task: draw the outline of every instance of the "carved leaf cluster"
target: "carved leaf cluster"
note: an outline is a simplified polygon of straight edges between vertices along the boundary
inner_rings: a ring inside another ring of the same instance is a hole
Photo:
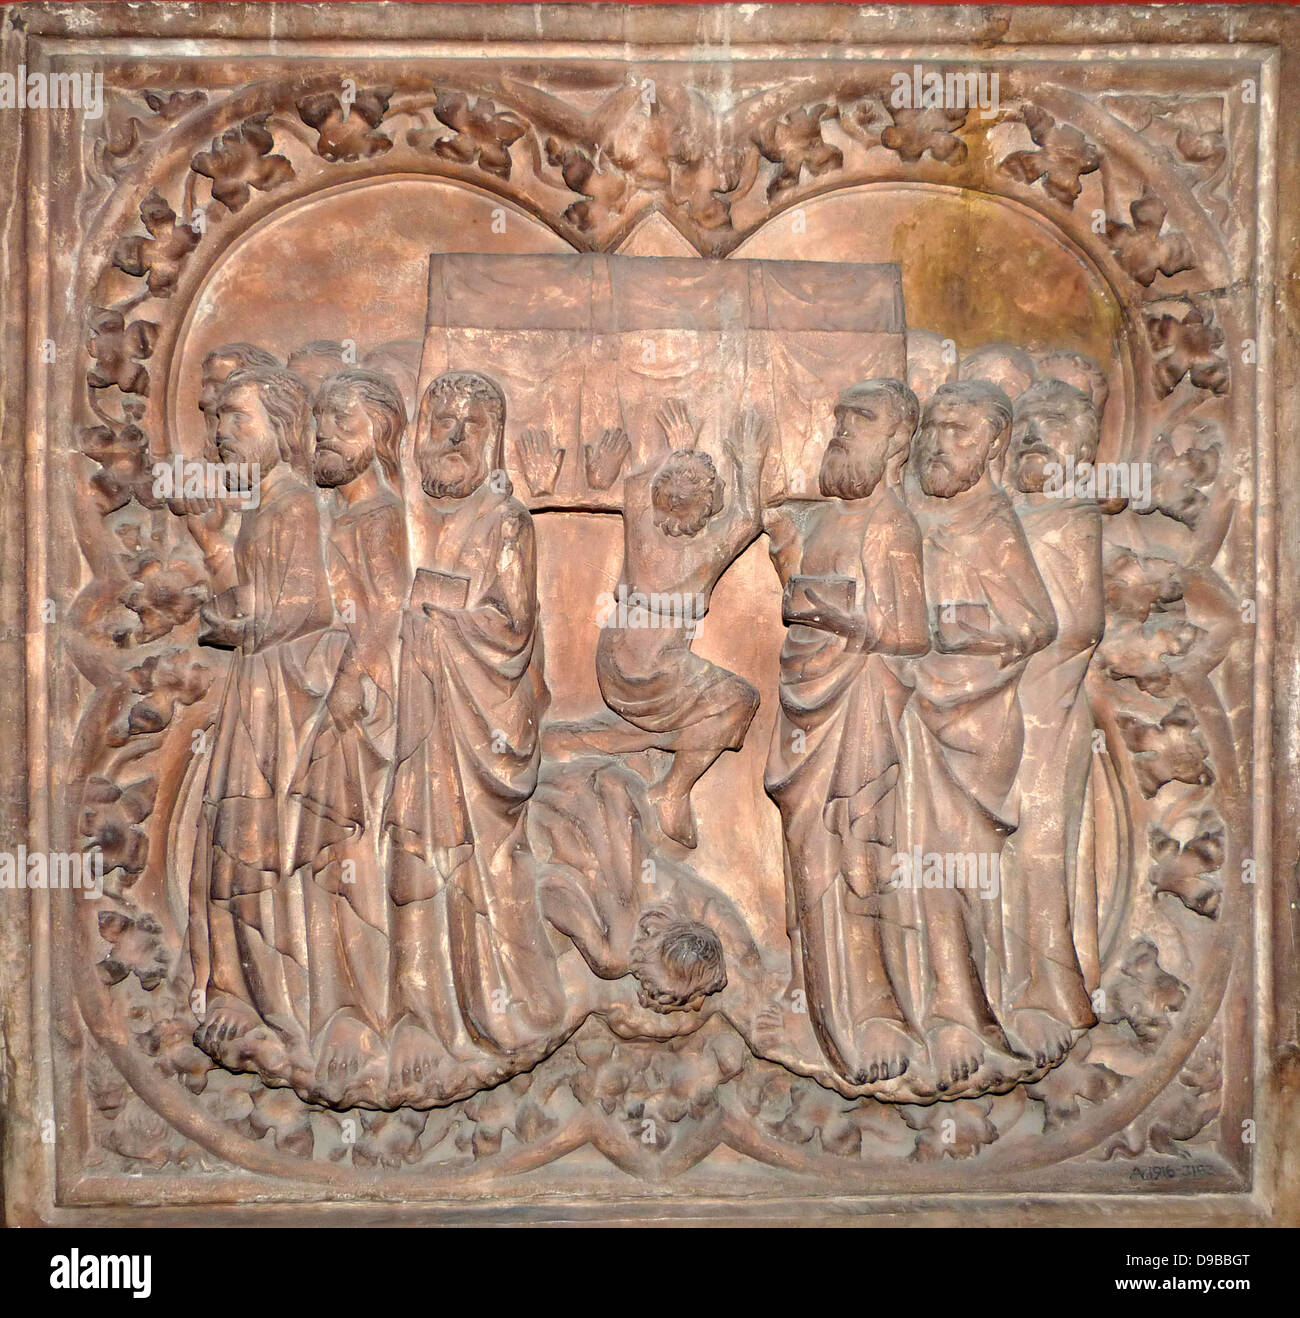
[[[113,263],[124,272],[135,277],[145,277],[150,293],[157,297],[168,297],[174,291],[183,261],[200,241],[200,233],[189,224],[179,222],[175,213],[162,196],[154,189],[140,206],[140,219],[149,232],[149,237],[132,236],[120,241],[113,252]]]
[[[1153,282],[1158,272],[1168,276],[1194,268],[1195,260],[1191,245],[1183,235],[1163,229],[1168,208],[1157,196],[1146,193],[1130,204],[1131,225],[1116,221],[1106,221],[1106,236],[1119,263],[1137,282],[1148,288]]]
[[[1158,1043],[1170,1027],[1172,1015],[1182,1009],[1188,993],[1187,985],[1163,969],[1159,962],[1157,945],[1150,939],[1142,936],[1132,942],[1119,966],[1103,984],[1104,1004],[1098,1012],[1099,1019],[1107,1023],[1127,1022],[1140,1043],[1150,1046]]]
[[[1224,351],[1225,336],[1210,309],[1191,305],[1181,319],[1167,313],[1147,314],[1147,326],[1155,356],[1155,379],[1160,396],[1168,396],[1184,377],[1188,377],[1193,385],[1216,394],[1226,394],[1229,383],[1228,365]]]
[[[213,197],[232,212],[237,212],[249,202],[253,190],[268,191],[294,178],[293,166],[285,156],[272,154],[275,139],[267,124],[269,114],[261,114],[249,118],[227,130],[213,142],[209,150],[196,154],[191,163],[192,171],[211,180]]]
[[[777,201],[799,184],[804,169],[810,177],[817,177],[841,168],[844,156],[838,148],[825,142],[822,136],[822,123],[835,114],[833,107],[825,102],[811,106],[795,109],[763,125],[757,139],[758,148],[764,159],[778,166],[778,170],[768,183],[767,194],[769,201]]]
[[[318,132],[317,152],[323,159],[333,162],[352,162],[381,155],[392,148],[392,140],[376,130],[387,111],[392,92],[386,89],[371,89],[358,92],[355,101],[345,108],[335,92],[318,93],[299,99],[296,107],[301,120]]]
[[[1196,834],[1183,844],[1161,828],[1153,826],[1149,832],[1149,846],[1153,864],[1149,881],[1155,892],[1173,894],[1188,910],[1211,919],[1218,917],[1223,888],[1214,878],[1223,864],[1225,856],[1224,827],[1222,819],[1212,809],[1200,813]]]
[[[86,377],[89,386],[96,390],[115,386],[123,392],[147,397],[149,389],[149,374],[141,363],[151,357],[159,328],[151,322],[135,321],[128,325],[121,311],[105,308],[93,308],[90,317],[90,339],[87,346],[95,364]]]
[[[1030,185],[1041,181],[1048,195],[1063,205],[1073,207],[1082,191],[1082,176],[1096,171],[1101,165],[1101,152],[1080,131],[1067,124],[1060,124],[1049,112],[1028,103],[1023,110],[1024,122],[1037,149],[1013,152],[1002,160],[1000,168],[1013,178]]]
[[[897,154],[905,163],[916,163],[927,153],[941,163],[953,165],[961,164],[967,158],[968,148],[958,133],[967,120],[968,110],[960,108],[934,108],[914,109],[899,108],[887,110],[893,122],[881,134],[881,144]]]
[[[408,135],[409,145],[460,165],[475,165],[497,178],[508,179],[511,172],[510,147],[528,132],[528,124],[514,112],[502,110],[486,98],[475,98],[456,92],[438,94],[434,106],[434,117],[452,131],[450,135],[440,130],[413,129]]]
[[[1122,735],[1133,755],[1134,768],[1143,794],[1151,798],[1168,782],[1179,782],[1208,787],[1214,781],[1214,773],[1208,763],[1208,750],[1201,735],[1194,712],[1186,700],[1179,700],[1171,711],[1155,724],[1124,712],[1117,716]]]

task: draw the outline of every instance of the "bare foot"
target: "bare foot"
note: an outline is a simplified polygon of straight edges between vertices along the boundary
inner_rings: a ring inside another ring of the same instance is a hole
[[[937,1074],[937,1086],[940,1091],[967,1080],[978,1071],[983,1063],[985,1052],[984,1044],[976,1034],[966,1027],[950,1021],[940,1021],[927,1032],[930,1051]]]
[[[328,1090],[342,1090],[356,1078],[377,1050],[379,1041],[373,1031],[353,1015],[342,1011],[332,1021],[319,1047],[315,1076],[317,1086]]]
[[[436,1037],[407,1017],[397,1027],[393,1036],[389,1064],[389,1083],[390,1091],[396,1086],[403,1095],[419,1096],[423,1094],[432,1083],[446,1054],[444,1049]]]
[[[195,1029],[194,1038],[196,1045],[211,1055],[220,1045],[234,1041],[260,1025],[262,1021],[249,1006],[226,994],[216,994],[209,1002],[203,1022]]]
[[[665,791],[661,785],[655,785],[648,790],[647,797],[656,810],[660,826],[665,835],[687,848],[694,849],[698,840],[697,831],[689,796],[672,795]]]
[[[1019,1045],[1017,1051],[1040,1067],[1056,1065],[1068,1052],[1072,1042],[1072,1029],[1042,1009],[1026,1008],[1012,1013],[1009,1023],[1014,1042]]]
[[[854,1078],[857,1084],[875,1083],[894,1079],[906,1072],[915,1055],[916,1043],[901,1024],[884,1018],[874,1018],[861,1022],[855,1029],[855,1044],[858,1061],[858,1073]]]

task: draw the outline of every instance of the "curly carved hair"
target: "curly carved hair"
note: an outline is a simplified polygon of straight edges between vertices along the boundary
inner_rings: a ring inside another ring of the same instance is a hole
[[[683,1010],[699,1011],[705,998],[725,987],[727,980],[723,947],[718,934],[708,925],[683,917],[668,904],[649,907],[641,916],[629,961],[629,968],[638,982],[638,996],[642,1005],[662,1013]]]
[[[888,400],[895,423],[895,429],[891,437],[886,460],[892,464],[897,460],[905,459],[919,422],[921,408],[915,393],[906,382],[892,377],[878,377],[859,382],[847,388],[840,395],[836,405],[856,410],[871,399],[882,396]]]
[[[1082,459],[1091,461],[1096,453],[1100,438],[1100,426],[1098,410],[1089,394],[1069,383],[1055,377],[1038,381],[1018,397],[1013,406],[1014,416],[1017,420],[1037,406],[1046,404],[1066,413],[1078,425],[1082,427]]]
[[[698,450],[679,450],[670,455],[655,474],[650,487],[655,526],[671,536],[694,535],[722,508],[724,487],[711,456]]]
[[[946,384],[939,387],[931,397],[926,409],[927,413],[941,403],[955,400],[971,404],[980,408],[993,436],[990,451],[990,459],[1001,453],[1008,439],[1013,412],[1013,404],[1005,392],[997,385],[984,379],[970,379]]]
[[[506,415],[506,401],[503,391],[496,382],[484,374],[468,371],[449,371],[435,378],[427,387],[421,399],[416,428],[416,446],[427,433],[429,412],[435,400],[449,393],[462,393],[484,405],[493,419],[497,434],[496,450],[493,457],[493,465],[498,469],[504,469],[504,434]]]
[[[209,365],[217,361],[231,361],[235,363],[234,371],[253,369],[282,370],[283,366],[280,360],[268,351],[252,343],[241,341],[220,345],[208,353],[203,360],[203,368],[205,372]]]

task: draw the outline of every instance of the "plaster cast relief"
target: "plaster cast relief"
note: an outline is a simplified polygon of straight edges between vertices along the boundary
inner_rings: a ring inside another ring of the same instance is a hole
[[[999,106],[900,105],[890,91],[909,58],[677,62],[603,50],[594,64],[368,53],[353,66],[315,58],[288,78],[259,50],[245,71],[213,55],[211,82],[182,60],[108,77],[104,119],[83,124],[78,166],[92,205],[72,296],[84,324],[79,384],[60,395],[80,455],[54,464],[80,552],[53,666],[75,718],[57,760],[56,836],[104,854],[104,897],[58,905],[60,945],[82,970],[69,1011],[81,1042],[66,1071],[104,1203],[129,1176],[211,1185],[238,1174],[353,1191],[380,1175],[415,1195],[453,1196],[510,1175],[543,1188],[560,1158],[660,1183],[728,1149],[785,1188],[943,1190],[958,1161],[984,1190],[1047,1167],[1061,1189],[1127,1188],[1127,1160],[1195,1154],[1216,1189],[1247,1174],[1226,1058],[1250,1070],[1236,967],[1252,923],[1251,706],[1255,540],[1254,285],[1231,227],[1250,223],[1253,166],[1233,153],[1259,121],[1226,57],[1185,93],[1120,60],[1082,72],[986,51],[971,66],[1002,74]],[[951,238],[950,205],[978,218],[981,252]]]

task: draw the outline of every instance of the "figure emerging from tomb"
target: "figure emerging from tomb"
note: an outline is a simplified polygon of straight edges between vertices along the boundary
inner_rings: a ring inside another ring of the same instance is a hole
[[[391,842],[390,884],[393,951],[391,1082],[421,1095],[448,1055],[474,1048],[509,1055],[548,1035],[562,1015],[563,1001],[550,944],[539,913],[523,831],[523,811],[538,779],[540,721],[548,703],[538,619],[534,528],[529,512],[514,498],[504,472],[505,399],[496,383],[479,373],[454,372],[436,378],[424,393],[417,422],[414,457],[425,496],[419,509],[424,550],[402,618],[395,764],[382,824]]]
[[[322,708],[307,738],[293,790],[303,803],[297,846],[298,861],[310,867],[313,880],[305,889],[308,932],[311,1034],[317,1055],[317,1084],[343,1090],[380,1051],[389,1026],[389,954],[387,893],[380,867],[378,822],[395,740],[397,638],[410,580],[399,454],[407,419],[403,401],[388,379],[368,371],[347,370],[326,380],[314,400],[316,435],[313,468],[316,485],[331,492],[326,548],[326,562],[336,619],[347,646]]]
[[[529,803],[527,830],[544,917],[572,948],[559,954],[569,1011],[564,1033],[594,1011],[621,1037],[670,1039],[695,1031],[714,1011],[720,1011],[748,1038],[753,1038],[757,1020],[785,983],[784,967],[766,963],[743,918],[727,896],[654,846],[655,813],[642,775],[608,757],[584,757],[543,764],[536,794]]]
[[[901,473],[918,419],[918,403],[909,386],[895,379],[871,379],[847,389],[836,402],[834,432],[822,460],[819,483],[823,499],[786,502],[766,515],[772,556],[784,588],[783,614],[788,630],[781,654],[780,714],[774,730],[764,784],[782,812],[790,935],[811,1021],[823,1051],[839,1073],[854,1085],[890,1080],[906,1072],[922,1044],[907,1022],[895,983],[903,978],[898,895],[888,889],[896,843],[902,712],[910,691],[891,663],[891,657],[922,654],[929,648],[920,530],[901,496]]]
[[[298,377],[280,369],[258,368],[232,373],[218,395],[216,441],[223,462],[259,464],[260,484],[258,504],[242,514],[230,559],[234,583],[202,606],[201,642],[235,651],[218,711],[203,799],[191,895],[191,944],[196,986],[204,992],[207,1007],[195,1039],[216,1060],[241,1069],[245,1037],[265,1023],[256,1046],[302,1055],[307,1046],[302,1006],[308,999],[306,934],[295,857],[297,810],[289,792],[305,730],[338,663],[343,642],[331,627],[332,609],[311,472],[311,416],[307,391]]]
[[[961,862],[963,879],[982,857],[988,873],[1018,821],[1012,792],[1024,745],[1024,725],[1017,696],[1026,661],[1056,636],[1055,613],[1009,499],[990,474],[1008,443],[1013,408],[1004,391],[983,379],[942,385],[927,404],[912,454],[910,500],[923,536],[924,578],[931,644],[929,653],[910,662],[915,689],[904,713],[904,812],[907,819],[906,857],[939,857],[949,877]],[[917,930],[913,997],[941,1090],[965,1085],[982,1068],[988,1046],[1011,1051],[997,1017],[1003,949],[1000,902],[984,896],[992,885],[926,881],[913,864],[903,876]]]
[[[664,834],[687,848],[696,846],[697,832],[689,795],[694,785],[724,750],[739,750],[759,703],[758,693],[746,680],[692,653],[691,644],[720,576],[761,531],[760,477],[764,456],[765,426],[755,411],[743,412],[724,444],[726,464],[720,472],[711,456],[695,447],[698,434],[683,404],[674,399],[658,414],[671,450],[627,477],[623,486],[624,560],[618,589],[619,609],[603,621],[597,651],[597,675],[604,702],[635,730],[623,749],[659,748],[673,753],[671,765],[649,792]]]
[[[1072,459],[1075,467],[1096,461],[1100,417],[1089,396],[1067,382],[1048,378],[1033,385],[1016,399],[1007,470],[1016,510],[1058,622],[1056,639],[1029,659],[1021,680],[1019,697],[1025,724],[1023,757],[1017,784],[1021,825],[1008,846],[1003,865],[1002,901],[1005,968],[1002,987],[1005,1027],[1017,1048],[1041,1066],[1061,1060],[1079,1031],[1096,1023],[1088,989],[1096,987],[1096,894],[1092,874],[1081,872],[1078,863],[1090,763],[1093,724],[1083,682],[1105,624],[1101,510],[1093,497],[1062,497],[1060,474]]]

